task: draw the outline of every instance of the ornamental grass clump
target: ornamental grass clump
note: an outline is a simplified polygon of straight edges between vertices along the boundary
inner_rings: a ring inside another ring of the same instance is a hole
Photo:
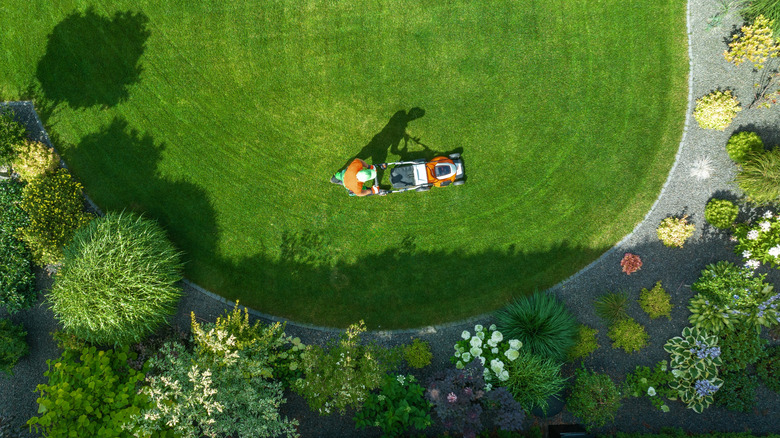
[[[738,240],[734,250],[737,254],[741,254],[745,262],[746,268],[755,269],[759,267],[761,263],[766,263],[776,268],[780,267],[780,215],[775,214],[771,211],[766,211],[761,218],[753,223],[740,223],[735,226],[734,237]]]
[[[181,254],[175,249],[163,230],[155,221],[130,213],[109,213],[104,217],[96,219],[76,232],[71,243],[66,248],[62,267],[56,277],[48,299],[55,316],[69,333],[96,344],[120,345],[138,342],[166,322],[167,317],[174,313],[181,291],[178,283],[182,278]]]
[[[60,157],[53,149],[42,143],[28,140],[18,147],[17,154],[12,166],[15,172],[19,174],[19,178],[23,181],[29,181],[47,174],[53,173],[59,168],[60,162]]]
[[[597,298],[594,303],[595,310],[597,315],[609,323],[613,323],[623,319],[628,318],[626,308],[628,301],[628,294],[625,292],[611,292],[602,295]]]
[[[559,361],[565,361],[569,349],[574,345],[578,331],[578,326],[576,320],[561,301],[551,294],[537,291],[531,295],[517,300],[495,313],[498,328],[506,338],[519,340],[527,351],[543,357],[549,357]]]
[[[34,285],[35,277],[32,270],[32,256],[21,240],[17,239],[17,230],[27,225],[29,217],[19,206],[22,196],[22,184],[14,180],[0,181],[0,307],[4,307],[11,315],[20,310],[31,307],[35,303],[37,295]]]
[[[629,253],[626,253],[621,260],[620,264],[623,272],[629,275],[641,269],[642,265],[641,258],[637,255]]]
[[[505,340],[503,335],[497,328],[495,324],[486,329],[482,325],[476,324],[473,337],[467,330],[461,333],[462,340],[457,341],[454,347],[455,351],[450,360],[459,369],[463,369],[465,365],[473,361],[479,361],[485,368],[485,379],[489,387],[503,385],[510,377],[509,371],[506,365],[516,360],[523,343],[517,339]]]
[[[509,364],[509,379],[506,383],[506,387],[512,394],[514,399],[528,412],[538,407],[546,414],[549,405],[548,401],[552,398],[558,398],[558,394],[563,390],[566,380],[561,374],[561,363],[548,358],[543,358],[521,350],[519,358]]]
[[[731,123],[733,119],[741,109],[739,101],[733,96],[730,90],[722,91],[717,90],[696,100],[696,106],[693,114],[700,127],[704,129],[712,129],[722,131],[726,129]]]
[[[705,208],[705,220],[714,227],[720,229],[729,229],[733,225],[737,218],[739,211],[738,206],[729,200],[717,199],[712,199],[707,204]]]
[[[20,205],[29,217],[29,223],[18,230],[19,237],[24,242],[31,253],[36,264],[41,265],[58,264],[62,259],[64,245],[71,241],[76,230],[92,220],[92,215],[84,212],[82,190],[82,185],[73,180],[66,169],[59,169],[54,173],[45,177],[35,178],[24,187],[22,201]]]
[[[729,156],[732,160],[738,163],[743,163],[756,154],[764,151],[764,144],[761,138],[757,133],[748,131],[743,131],[734,134],[730,137],[726,145],[726,149]]]
[[[664,316],[671,320],[671,311],[673,307],[670,294],[663,288],[660,281],[658,281],[653,288],[649,290],[644,287],[640,293],[639,302],[640,306],[648,315],[652,319],[658,318]]]
[[[693,235],[695,230],[695,224],[689,224],[687,220],[687,215],[680,218],[670,217],[665,218],[660,224],[657,229],[657,235],[658,237],[666,247],[672,247],[683,248],[685,241]]]
[[[780,199],[780,147],[776,147],[769,151],[753,156],[748,160],[743,163],[736,176],[735,180],[740,189],[744,192],[750,202],[762,205],[777,203]]]
[[[724,382],[718,377],[719,368],[722,364],[721,353],[717,337],[695,327],[685,327],[682,332],[682,336],[670,339],[664,346],[664,350],[671,355],[670,364],[674,381],[669,385],[672,389],[676,390],[681,401],[696,413],[700,413],[713,402],[713,395]]]

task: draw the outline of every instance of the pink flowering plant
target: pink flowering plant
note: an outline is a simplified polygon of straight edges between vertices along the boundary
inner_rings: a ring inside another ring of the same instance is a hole
[[[641,269],[643,263],[638,255],[627,253],[626,252],[620,263],[623,272],[629,275]]]
[[[508,364],[515,361],[519,356],[519,350],[522,346],[522,342],[516,339],[506,340],[494,323],[487,328],[477,323],[474,328],[474,335],[465,329],[461,335],[462,339],[454,345],[455,353],[449,360],[455,364],[457,369],[462,369],[472,361],[479,361],[484,367],[484,378],[488,383],[487,388],[488,392],[494,386],[500,386],[509,379]]]
[[[780,268],[780,214],[776,214],[771,211],[767,211],[756,221],[736,225],[734,233],[738,243],[735,248],[735,252],[742,255],[746,267],[753,269],[758,268],[762,263],[770,265],[775,268]]]

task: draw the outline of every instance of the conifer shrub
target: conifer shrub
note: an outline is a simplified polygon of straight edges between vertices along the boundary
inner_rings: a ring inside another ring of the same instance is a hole
[[[731,227],[737,218],[739,211],[738,206],[729,200],[717,199],[712,199],[707,204],[705,208],[705,217],[706,221],[716,228],[723,229],[727,229]]]
[[[741,163],[745,161],[750,157],[764,151],[764,145],[762,139],[756,132],[744,131],[733,134],[729,139],[726,145],[726,149],[730,158],[737,163]]]
[[[608,375],[592,372],[582,367],[576,371],[571,393],[566,403],[567,409],[589,427],[601,427],[614,420],[615,415],[621,405],[621,395],[618,388]]]

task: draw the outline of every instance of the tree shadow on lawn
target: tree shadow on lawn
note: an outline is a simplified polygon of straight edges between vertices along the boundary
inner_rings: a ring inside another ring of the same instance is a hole
[[[84,12],[73,12],[56,25],[49,36],[46,53],[39,61],[37,67],[37,77],[45,97],[57,103],[66,102],[73,108],[82,108],[100,105],[107,107],[115,106],[129,97],[129,87],[139,81],[142,70],[139,62],[150,34],[147,29],[148,17],[142,13],[117,12],[110,18],[99,15],[92,6]]]

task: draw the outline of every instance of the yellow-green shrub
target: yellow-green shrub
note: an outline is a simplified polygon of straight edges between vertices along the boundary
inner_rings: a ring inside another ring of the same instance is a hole
[[[704,129],[713,129],[723,131],[731,122],[738,112],[742,110],[739,102],[736,97],[732,95],[730,90],[724,91],[715,91],[702,97],[696,101],[696,107],[693,114],[700,127]]]
[[[60,158],[53,149],[42,143],[28,140],[23,143],[17,150],[17,155],[12,166],[15,172],[19,174],[22,181],[29,181],[39,176],[49,173],[53,173],[59,166]]]
[[[23,240],[32,254],[34,262],[40,265],[55,264],[61,260],[63,246],[70,241],[76,229],[93,219],[91,215],[83,211],[82,185],[73,180],[66,169],[60,169],[55,173],[30,181],[23,191],[21,207],[29,216],[29,224],[19,229],[19,238]]]
[[[664,245],[668,247],[675,247],[682,248],[686,240],[694,234],[695,226],[687,222],[687,216],[683,216],[682,218],[666,217],[661,223],[657,229],[657,235]]]

